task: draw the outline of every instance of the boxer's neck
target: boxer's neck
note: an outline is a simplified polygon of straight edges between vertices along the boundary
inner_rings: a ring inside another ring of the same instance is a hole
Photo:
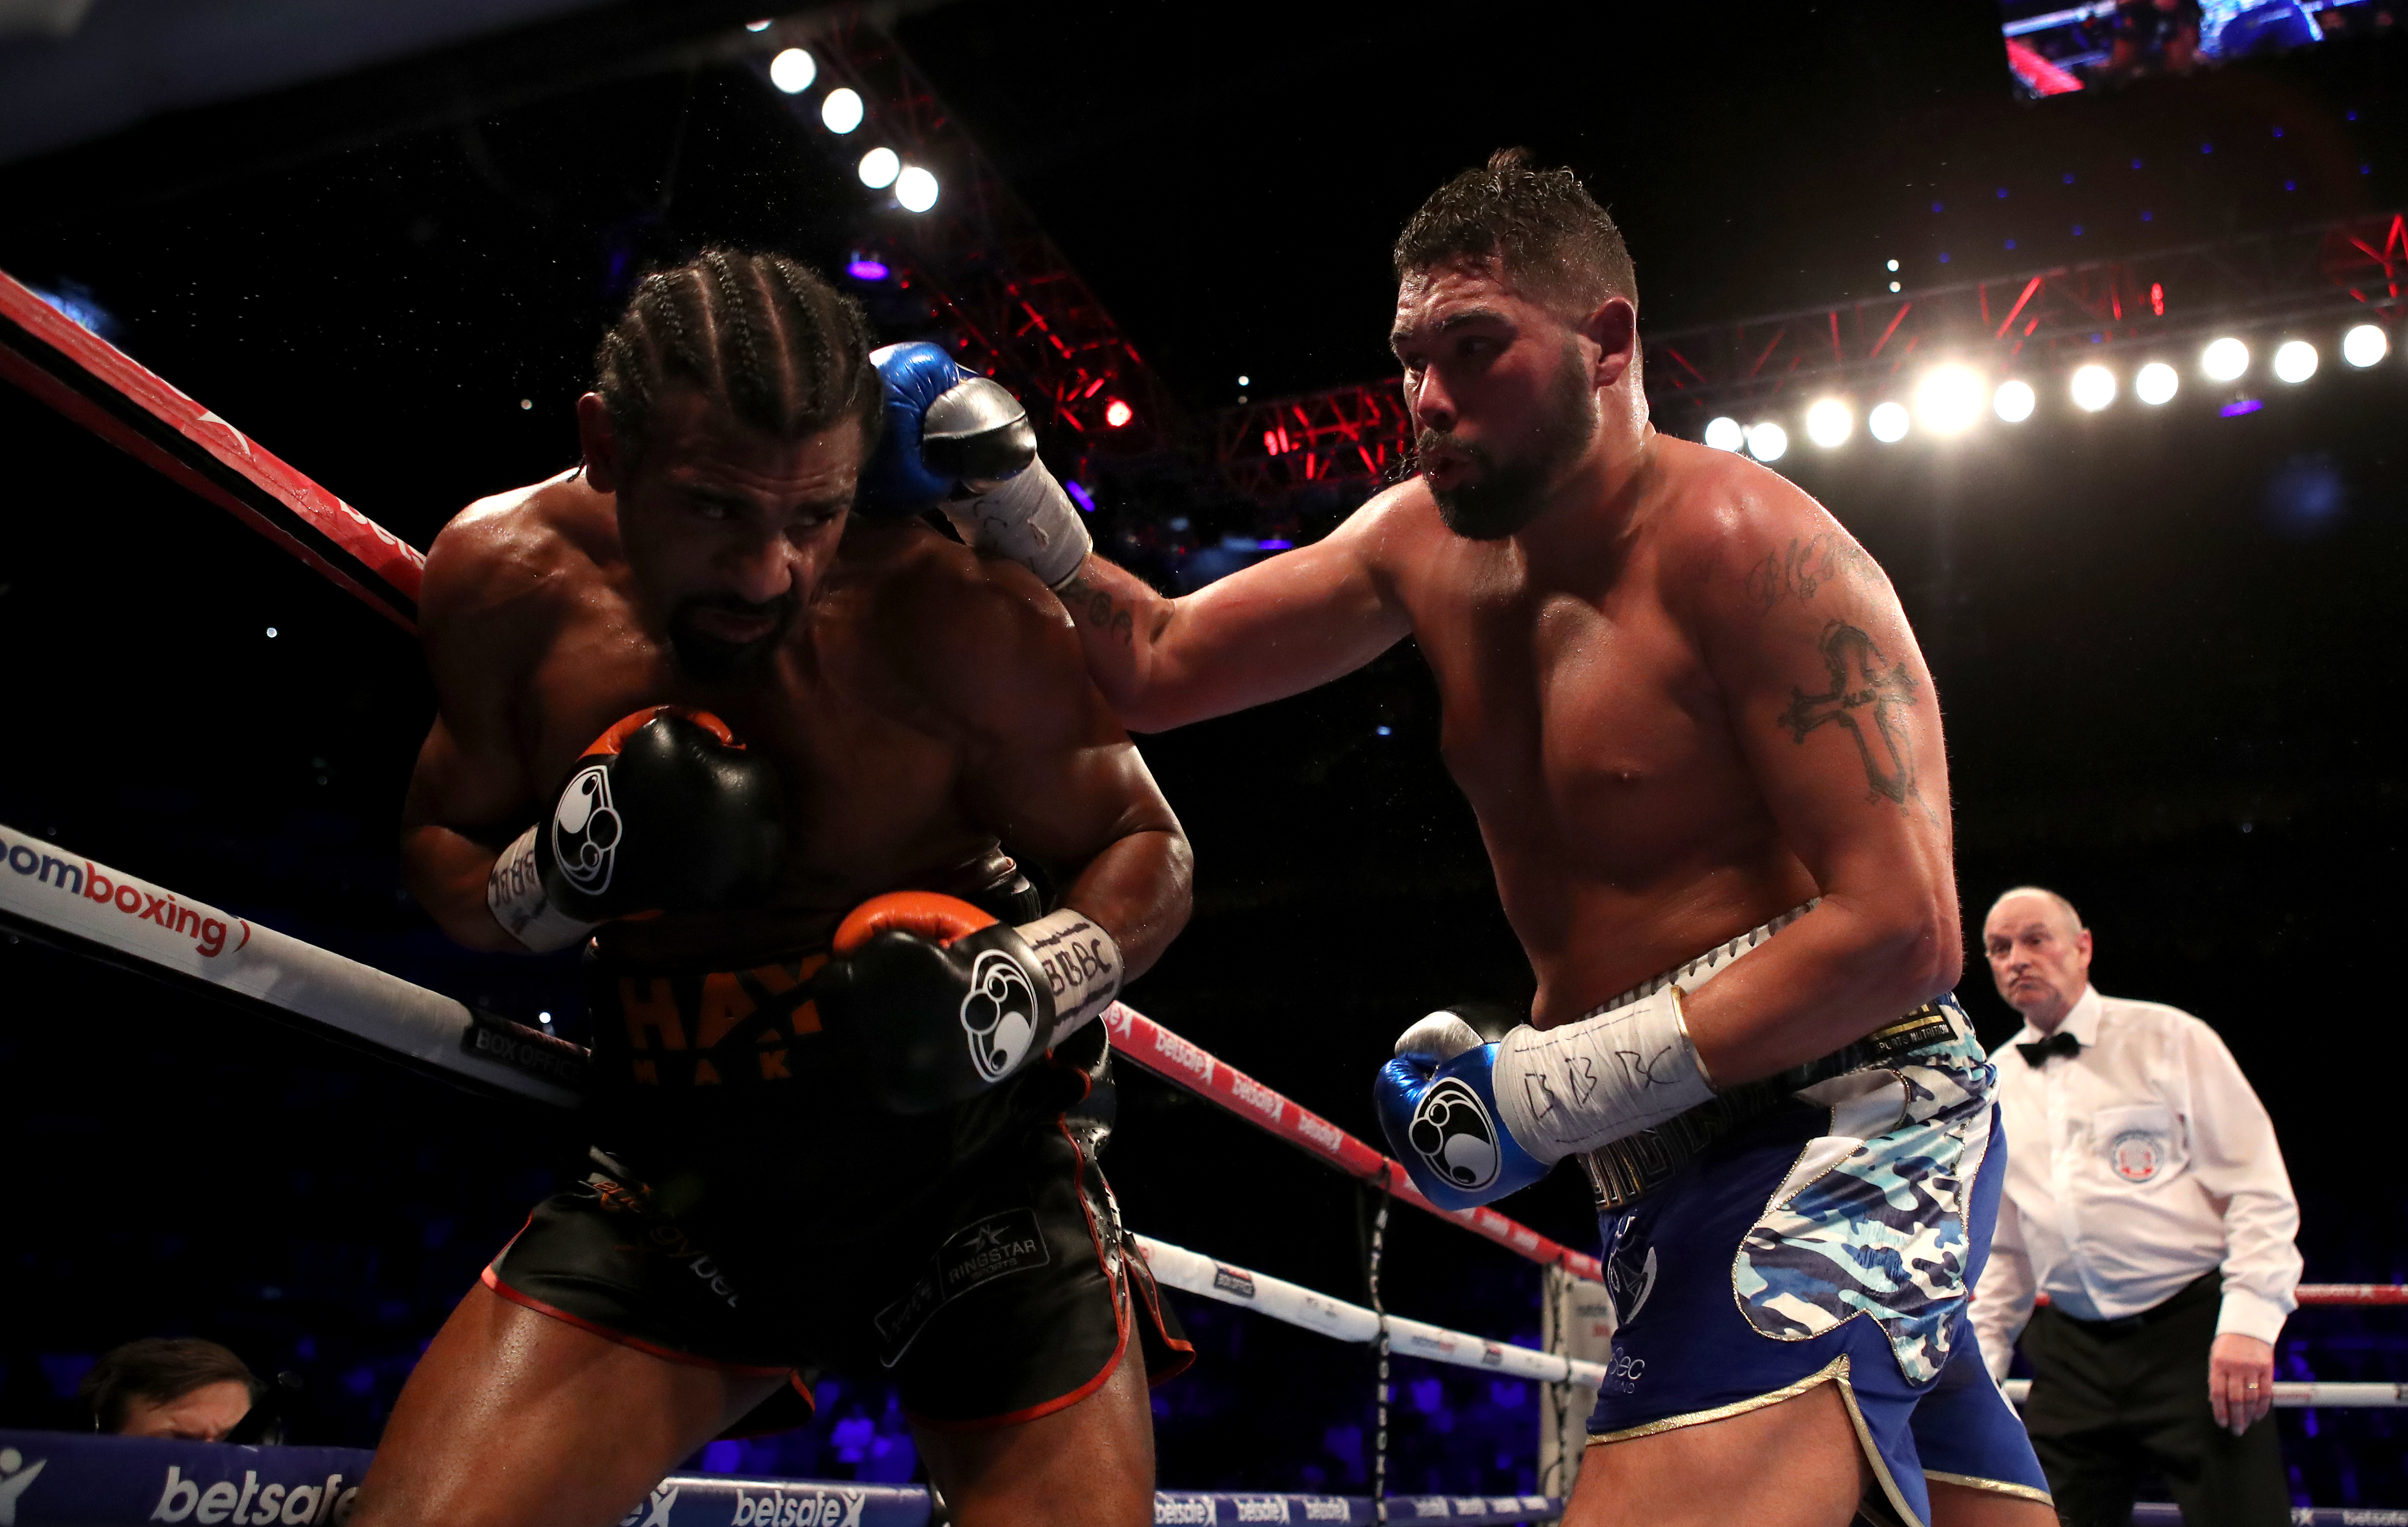
[[[1626,540],[1648,496],[1657,454],[1657,436],[1641,405],[1635,412],[1627,409],[1615,388],[1600,398],[1603,415],[1596,438],[1551,496],[1547,508],[1513,537],[1532,571],[1567,572],[1612,555]]]

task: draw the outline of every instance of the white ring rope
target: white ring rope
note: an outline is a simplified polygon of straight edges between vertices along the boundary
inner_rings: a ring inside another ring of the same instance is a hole
[[[1158,1281],[1168,1287],[1259,1312],[1274,1318],[1349,1343],[1369,1345],[1378,1338],[1381,1317],[1368,1308],[1330,1297],[1297,1284],[1220,1261],[1142,1234],[1136,1235]],[[1390,1314],[1387,1318],[1393,1348],[1403,1355],[1546,1382],[1598,1387],[1605,1376],[1605,1365],[1501,1343]]]
[[[575,1105],[577,1090],[492,1058],[497,1050],[543,1045],[541,1035],[509,1036],[518,1026],[482,1020],[453,1000],[0,825],[0,914],[60,932],[168,973],[193,979],[451,1074],[554,1104]],[[538,1056],[558,1076],[559,1059]]]
[[[2282,1381],[2274,1385],[2273,1405],[2277,1408],[2335,1407],[2340,1408],[2408,1408],[2408,1383],[2337,1381],[2297,1382]],[[2026,1378],[2006,1380],[2002,1387],[2010,1403],[2020,1405],[2028,1402],[2032,1380]]]

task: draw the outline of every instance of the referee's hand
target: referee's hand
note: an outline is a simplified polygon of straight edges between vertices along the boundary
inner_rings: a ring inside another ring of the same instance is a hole
[[[2210,1354],[2209,1396],[2215,1423],[2238,1435],[2271,1413],[2274,1377],[2273,1349],[2269,1343],[2239,1333],[2225,1333],[2214,1338]]]

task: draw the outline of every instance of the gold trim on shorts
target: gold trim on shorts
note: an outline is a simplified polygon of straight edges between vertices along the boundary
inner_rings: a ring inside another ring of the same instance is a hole
[[[2027,1486],[1972,1476],[1926,1469],[1925,1475],[1928,1481],[1934,1480],[1963,1488],[1985,1491],[2029,1501],[2053,1507],[2053,1497],[2048,1491]]]
[[[1908,1507],[1870,1432],[1854,1396],[1849,1354],[1842,1353],[1819,1370],[1777,1390],[1705,1410],[1664,1419],[1615,1433],[1591,1434],[1586,1445],[1592,1447],[1626,1441],[1725,1419],[1792,1399],[1826,1382],[1836,1382],[1862,1453],[1892,1509],[1911,1527],[1928,1527]],[[2018,1488],[1984,1481],[1990,1488],[2010,1491]]]

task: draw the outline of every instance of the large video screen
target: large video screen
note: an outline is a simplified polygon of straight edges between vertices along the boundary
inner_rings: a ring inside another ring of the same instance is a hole
[[[2154,74],[2181,74],[2237,59],[2276,53],[2375,29],[2386,19],[2371,0],[2105,0],[2069,6],[2058,0],[2000,0],[2008,65],[2021,93],[2035,98],[2101,88]]]

